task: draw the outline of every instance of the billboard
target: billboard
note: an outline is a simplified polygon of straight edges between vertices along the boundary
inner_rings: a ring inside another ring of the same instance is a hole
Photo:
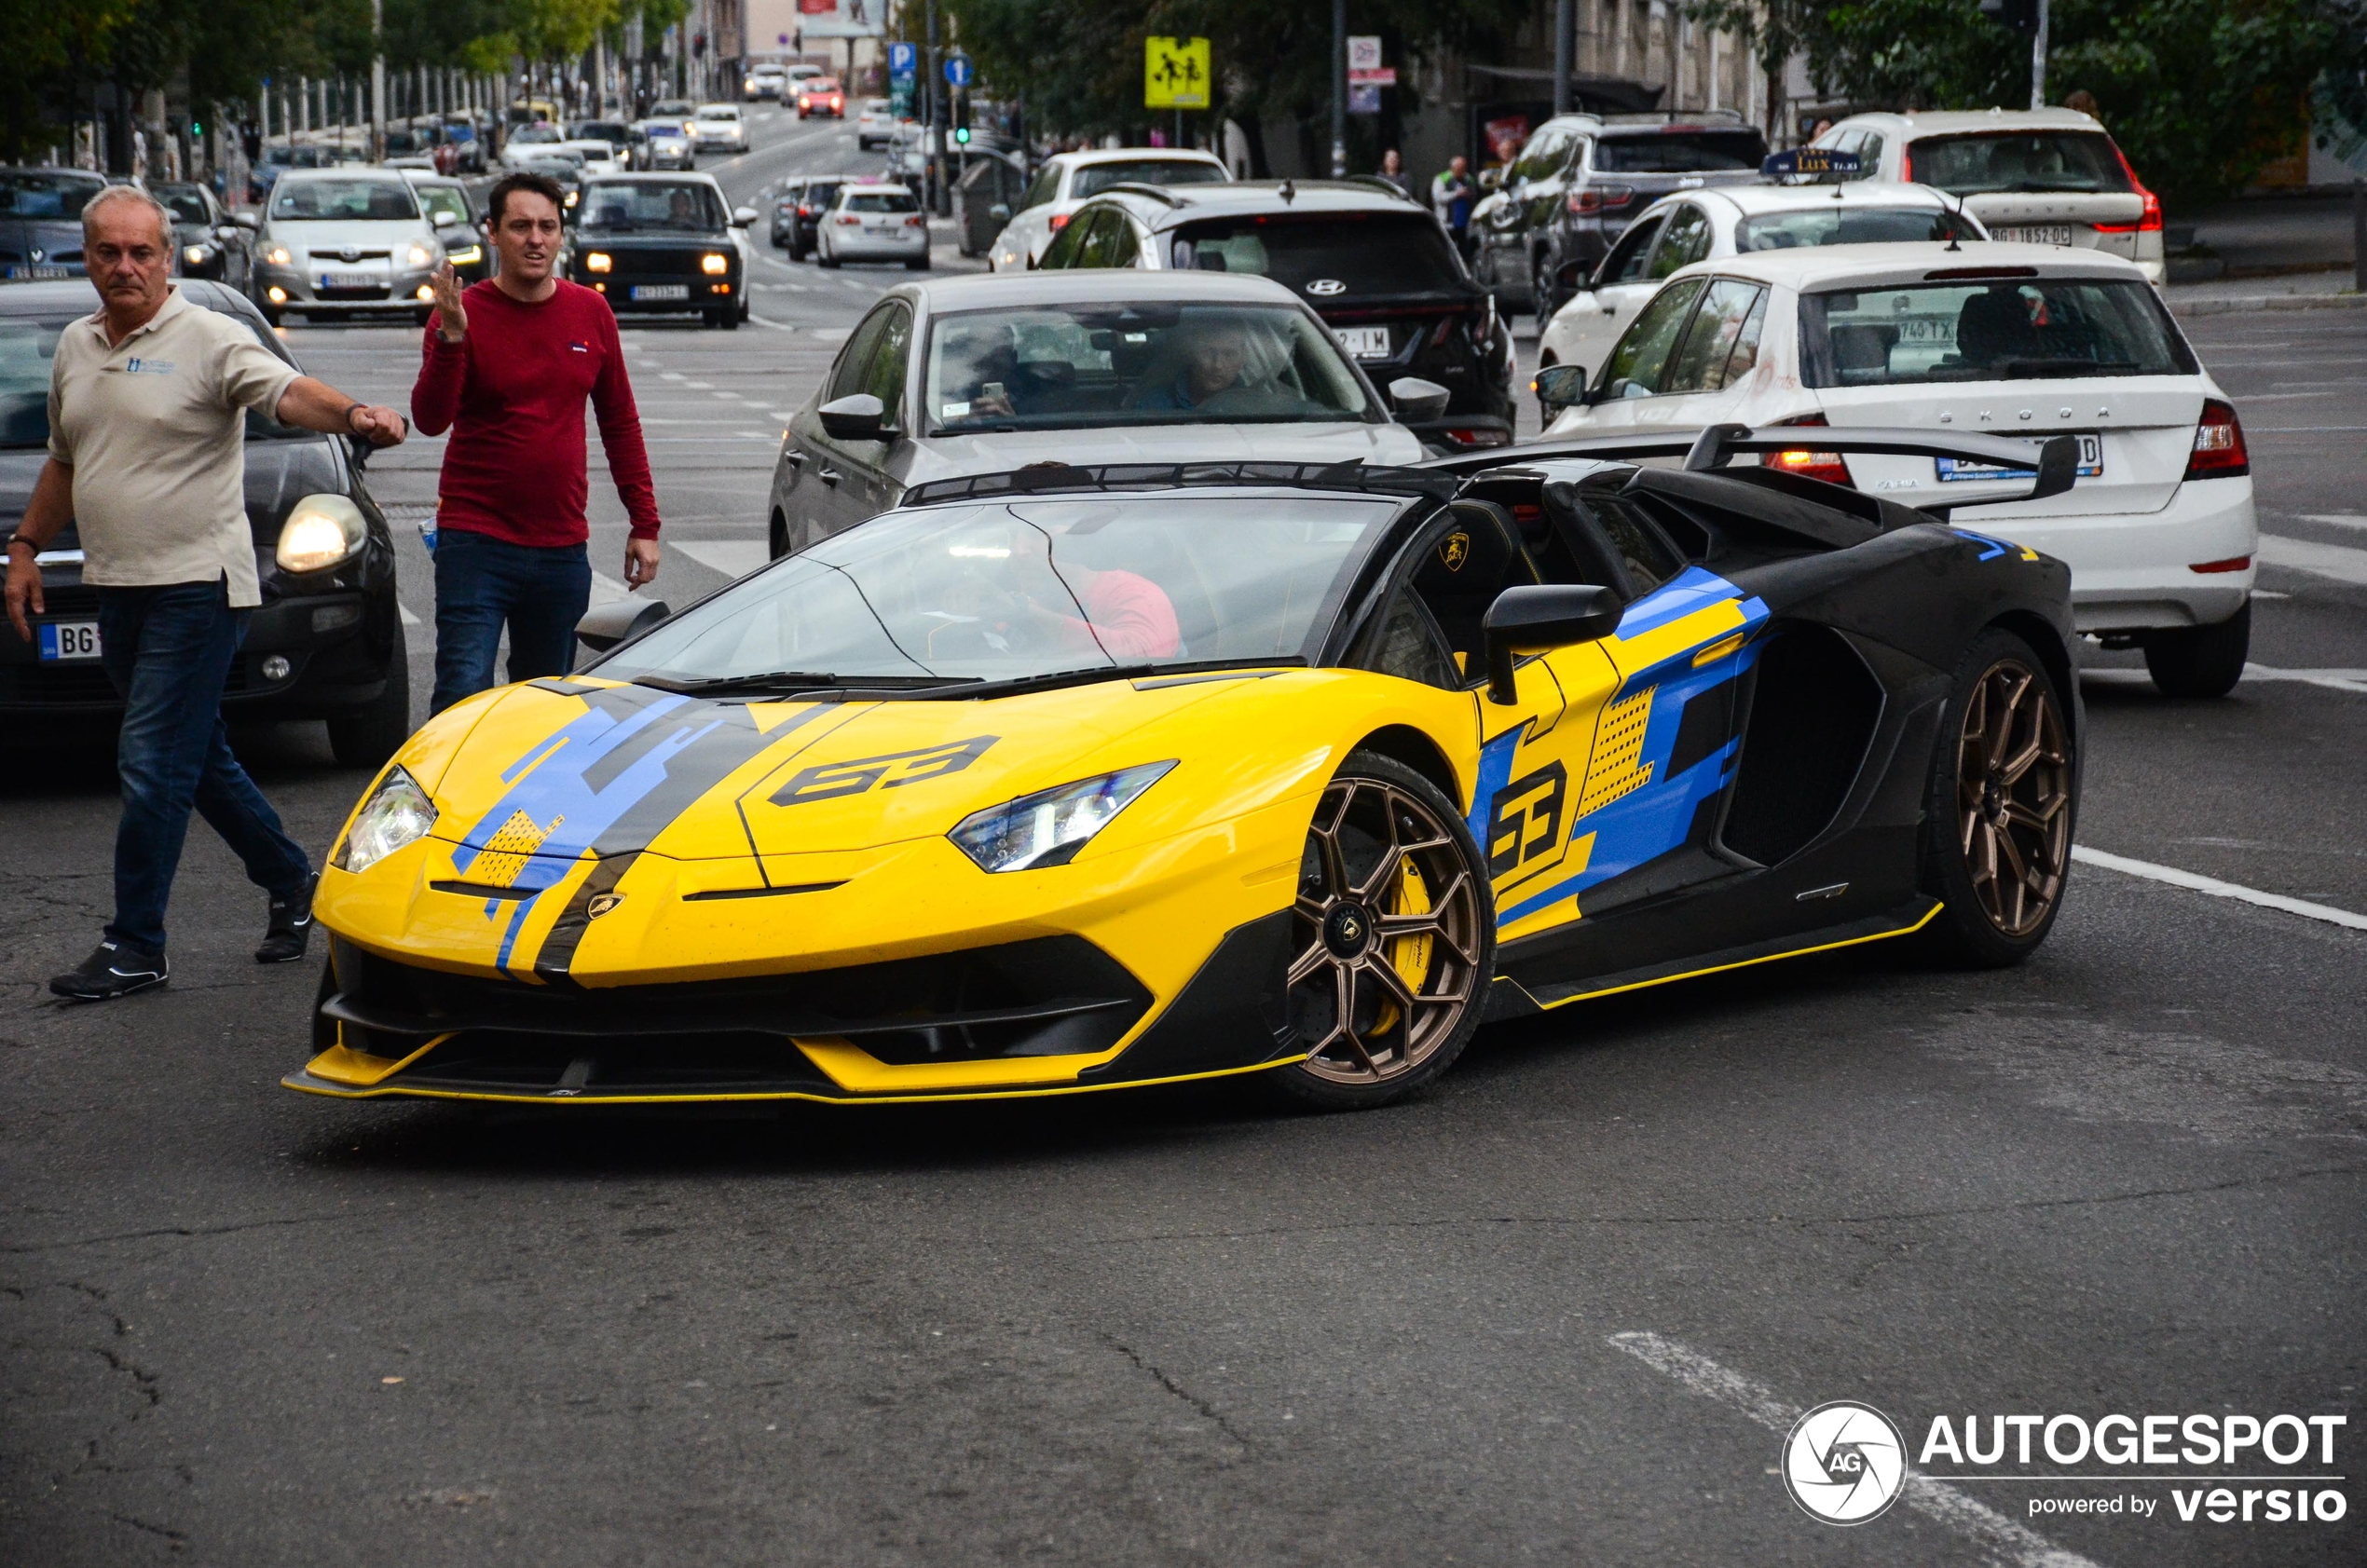
[[[887,0],[745,0],[746,53],[754,58],[797,53],[800,42],[809,47],[829,40],[883,36]]]

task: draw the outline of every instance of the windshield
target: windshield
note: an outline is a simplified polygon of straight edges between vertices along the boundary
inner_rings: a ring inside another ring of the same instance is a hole
[[[692,106],[686,101],[661,101],[651,110],[652,116],[680,117],[691,114]]]
[[[419,211],[408,184],[399,180],[354,178],[350,179],[283,179],[276,185],[269,215],[276,220],[316,221],[386,221],[417,220]]]
[[[650,228],[705,232],[725,227],[724,214],[712,188],[695,181],[594,182],[587,192],[581,226],[588,229],[623,229]]]
[[[1805,247],[1948,239],[1977,240],[1985,238],[1972,222],[1944,209],[1914,207],[1890,208],[1848,207],[1836,203],[1796,211],[1760,214],[1744,219],[1736,228],[1736,247],[1740,252]]]
[[[976,311],[939,317],[931,329],[924,392],[927,419],[937,433],[1194,423],[1332,423],[1370,418],[1365,392],[1328,334],[1299,311],[1288,307],[1142,301],[1126,304],[1055,306]]]
[[[1592,168],[1602,172],[1701,172],[1758,170],[1767,153],[1762,137],[1755,130],[1742,130],[1711,131],[1688,130],[1640,135],[1603,136],[1594,143]]]
[[[2099,131],[2047,131],[1922,138],[1909,144],[1912,180],[1960,196],[1992,193],[2029,192],[2128,193],[2133,189],[2130,179],[2109,138]]]
[[[695,117],[701,120],[711,121],[737,121],[740,116],[736,108],[725,106],[707,106],[700,109]]]
[[[1071,199],[1083,199],[1121,183],[1142,183],[1165,187],[1226,182],[1230,177],[1224,166],[1201,160],[1143,158],[1095,163],[1075,170],[1070,191]]]
[[[554,143],[564,140],[562,133],[556,127],[546,125],[535,125],[522,128],[513,132],[509,139],[512,145]]]
[[[610,122],[586,121],[576,124],[569,132],[570,140],[603,141],[614,145],[623,144],[630,141],[630,134],[627,127],[622,123]]]
[[[1447,239],[1432,218],[1416,214],[1345,212],[1301,218],[1248,218],[1187,225],[1175,231],[1173,265],[1179,269],[1243,273],[1270,278],[1297,293],[1311,293],[1328,304],[1365,296],[1464,290],[1462,274]]]
[[[211,221],[201,192],[196,186],[165,184],[152,187],[151,193],[172,215],[174,221],[179,224],[204,225]]]
[[[18,217],[49,217],[70,219],[78,216],[85,203],[105,186],[103,181],[88,176],[61,175],[14,170],[0,170],[0,211]]]
[[[846,195],[841,210],[855,212],[882,213],[910,213],[919,211],[917,199],[907,191],[899,190],[887,192],[854,191]]]
[[[2136,280],[2034,279],[1899,287],[1801,296],[1804,383],[1813,388],[2095,376],[2195,375],[2199,367],[2168,319],[2151,285]]]
[[[62,331],[89,314],[85,313],[0,315],[0,448],[38,448],[48,441],[48,399],[56,345]],[[244,418],[248,439],[302,438],[311,434],[299,428],[283,426],[250,409]],[[261,327],[232,311],[223,310],[255,334],[277,357],[284,359]]]
[[[415,195],[431,221],[440,226],[470,225],[471,218],[465,197],[459,187],[445,185],[421,185],[415,187]]]
[[[1004,679],[1142,661],[1312,660],[1364,554],[1382,535],[1401,502],[1370,498],[1227,496],[1038,500],[892,512],[830,538],[746,579],[634,643],[596,671],[616,679],[651,673],[677,679],[733,678],[786,670],[841,677]]]

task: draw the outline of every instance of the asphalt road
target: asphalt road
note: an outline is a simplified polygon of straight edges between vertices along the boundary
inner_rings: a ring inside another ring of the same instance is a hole
[[[1935,975],[1873,950],[1663,989],[1486,1032],[1434,1094],[1363,1117],[1281,1115],[1236,1089],[944,1109],[509,1115],[300,1099],[275,1085],[304,1056],[314,968],[252,965],[261,902],[209,833],[194,832],[174,906],[171,989],[97,1009],[56,1006],[39,982],[85,953],[106,909],[115,802],[108,756],[21,733],[0,765],[0,881],[12,896],[0,1056],[0,1562],[36,1564],[1287,1562],[2356,1564],[2367,1556],[2358,1481],[2337,1523],[2181,1523],[2164,1482],[1963,1482],[1852,1531],[1811,1521],[1775,1475],[1786,1410],[1855,1398],[1921,1438],[1936,1414],[2342,1414],[2333,1475],[2360,1442],[2367,1154],[2367,931],[2083,865],[2051,944],[2018,973]],[[2251,679],[2222,702],[2167,702],[2106,657],[2084,685],[2093,728],[2081,839],[2097,850],[2350,911],[2367,911],[2367,320],[2333,313],[2196,321],[2192,335],[2244,412],[2271,545]],[[659,593],[679,604],[757,560],[777,428],[888,272],[763,266],[752,332],[627,327],[669,540]],[[318,853],[363,782],[298,726],[241,738],[263,784]],[[417,362],[407,329],[294,328],[306,364],[357,394],[400,399]],[[760,150],[718,170],[739,198],[801,168],[857,165],[851,136],[771,120]],[[373,462],[373,488],[414,515],[432,500],[436,449],[423,441]],[[2032,1499],[2151,1499],[2157,1513],[2031,1517]],[[623,516],[595,474],[595,562],[618,571]],[[409,540],[404,600],[428,618],[426,563]]]

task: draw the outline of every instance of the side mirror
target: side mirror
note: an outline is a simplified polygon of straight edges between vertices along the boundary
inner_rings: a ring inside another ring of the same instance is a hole
[[[1490,605],[1482,620],[1489,670],[1489,701],[1507,705],[1516,702],[1514,661],[1517,657],[1594,640],[1617,631],[1624,608],[1617,593],[1607,587],[1588,585],[1528,585],[1507,589]]]
[[[595,653],[606,653],[670,618],[670,607],[664,601],[626,598],[592,607],[578,622],[575,630],[578,641]]]
[[[1412,419],[1430,419],[1439,417],[1445,413],[1451,395],[1449,389],[1420,377],[1405,376],[1394,380],[1388,386],[1388,395],[1394,409],[1402,417]]]
[[[1587,372],[1584,366],[1574,364],[1558,364],[1542,368],[1537,372],[1533,385],[1541,407],[1549,416],[1569,407],[1583,406],[1587,400]]]
[[[255,214],[241,211],[231,214],[230,223],[236,226],[252,232],[259,229],[259,220]]]
[[[751,225],[758,220],[759,214],[755,209],[744,206],[734,209],[732,215],[733,226],[746,227]]]
[[[869,393],[857,393],[823,404],[816,413],[827,435],[837,441],[880,441],[887,434],[884,407],[880,399]]]

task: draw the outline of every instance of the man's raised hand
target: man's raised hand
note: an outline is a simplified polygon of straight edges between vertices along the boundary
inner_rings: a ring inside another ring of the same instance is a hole
[[[451,262],[447,259],[431,277],[439,333],[445,341],[457,343],[464,337],[467,328],[467,316],[462,298],[463,286],[458,278]]]

